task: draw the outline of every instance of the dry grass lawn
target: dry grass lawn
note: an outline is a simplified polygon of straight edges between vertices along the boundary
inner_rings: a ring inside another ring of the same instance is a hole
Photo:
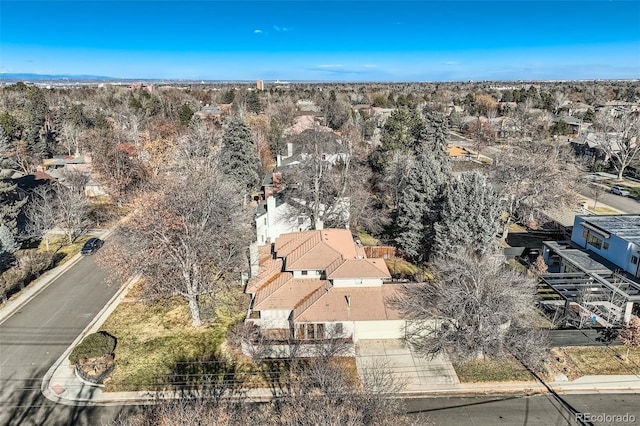
[[[554,348],[552,351],[552,357],[548,367],[553,374],[564,374],[571,380],[587,375],[623,375],[640,374],[640,349],[631,349],[629,352],[629,358],[626,359],[627,348],[623,346],[603,346],[601,347],[574,347]]]
[[[87,235],[83,235],[79,237],[72,243],[68,244],[65,236],[61,235],[54,235],[49,242],[49,252],[57,254],[55,258],[57,261],[53,266],[59,266],[65,263],[78,253],[79,253],[86,241],[91,237]],[[46,252],[46,245],[44,241],[42,241],[37,249],[42,252]]]
[[[183,300],[177,299],[168,300],[162,303],[145,303],[129,298],[129,302],[121,303],[100,328],[115,336],[118,340],[115,352],[116,368],[111,378],[106,385],[106,391],[152,390],[160,383],[165,383],[167,377],[177,373],[177,363],[184,363],[189,366],[195,362],[219,360],[218,349],[225,338],[228,327],[242,318],[242,313],[235,310],[218,310],[215,321],[198,328],[192,326],[188,306]]]
[[[599,215],[604,215],[617,214],[621,213],[618,210],[606,207],[598,206],[594,207],[592,206],[588,206],[587,209]]]
[[[497,359],[476,360],[461,364],[454,365],[454,367],[459,379],[463,383],[496,382],[509,382],[532,381],[536,379],[513,357]]]

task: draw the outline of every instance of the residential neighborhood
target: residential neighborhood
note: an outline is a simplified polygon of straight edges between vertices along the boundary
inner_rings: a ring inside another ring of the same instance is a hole
[[[530,0],[515,4],[436,2],[174,2],[125,3],[43,1],[35,13],[20,2],[7,2],[0,17],[0,403],[0,425],[165,425],[576,425],[635,424],[640,418],[640,117],[637,4],[630,2],[554,3],[552,10]],[[598,31],[577,30],[568,20]]]

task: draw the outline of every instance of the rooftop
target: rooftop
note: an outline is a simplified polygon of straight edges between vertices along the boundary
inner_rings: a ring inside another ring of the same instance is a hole
[[[640,214],[626,214],[624,215],[590,216],[581,216],[586,223],[605,232],[605,233],[618,236],[618,237],[640,246]]]

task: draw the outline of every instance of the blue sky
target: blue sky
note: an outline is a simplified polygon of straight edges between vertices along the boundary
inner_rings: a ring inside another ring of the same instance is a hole
[[[387,1],[234,1],[142,1],[138,2],[100,1],[2,1],[0,5],[0,72],[54,74],[86,74],[130,78],[245,80],[427,81],[480,80],[640,78],[640,2],[634,1]]]

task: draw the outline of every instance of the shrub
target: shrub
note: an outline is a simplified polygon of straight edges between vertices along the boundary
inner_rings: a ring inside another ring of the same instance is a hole
[[[99,331],[101,332],[91,334],[87,336],[74,348],[69,356],[70,363],[74,365],[78,363],[79,360],[99,357],[112,354],[116,346],[117,340],[115,337],[104,331]]]
[[[52,266],[53,254],[46,252],[40,252],[36,250],[26,250],[19,258],[20,267],[26,271],[30,281],[36,278]]]

